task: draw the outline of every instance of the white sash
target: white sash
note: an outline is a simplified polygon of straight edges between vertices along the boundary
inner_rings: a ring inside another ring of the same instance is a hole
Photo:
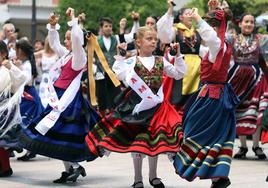
[[[37,125],[35,128],[38,132],[44,135],[53,127],[60,116],[60,115],[69,105],[72,102],[76,95],[80,87],[80,83],[83,71],[80,72],[71,83],[65,91],[61,98],[59,100],[54,87],[52,79],[57,73],[58,66],[62,66],[68,62],[70,58],[66,61],[66,56],[65,58],[61,59],[57,62],[55,67],[53,66],[49,72],[50,76],[49,83],[47,88],[50,94],[49,100],[49,104],[53,109],[50,113],[45,116]],[[63,59],[65,60],[63,63]]]
[[[154,107],[158,104],[162,102],[164,98],[162,89],[162,85],[159,89],[156,95],[155,95],[145,82],[138,76],[134,70],[133,68],[127,76],[126,79],[127,84],[142,98],[142,101],[135,106],[133,111],[132,114],[138,113],[142,111],[150,109]]]

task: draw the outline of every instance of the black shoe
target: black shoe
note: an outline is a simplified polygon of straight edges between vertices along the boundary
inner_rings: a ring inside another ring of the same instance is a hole
[[[266,178],[266,182],[268,182],[268,175]]]
[[[225,179],[227,178],[220,178],[216,181],[213,181],[210,188],[227,188],[231,183],[229,178]]]
[[[9,152],[9,156],[10,158],[15,157],[15,155],[14,151],[7,151]]]
[[[151,180],[149,180],[149,183],[155,188],[165,188],[164,184],[162,183],[160,178],[155,178]],[[160,180],[156,182],[160,182],[159,181],[161,182],[157,184],[153,182],[156,180]]]
[[[67,181],[67,177],[71,175],[71,173],[67,172],[62,172],[62,174],[60,178],[53,181],[53,183],[66,183]]]
[[[134,188],[144,188],[143,183],[142,181],[137,181],[139,182],[133,182],[135,183],[131,186]]]
[[[26,154],[21,157],[18,157],[17,160],[22,161],[30,161],[28,160],[32,159],[36,157],[36,154],[29,152],[26,153]]]
[[[255,156],[256,156],[260,159],[262,160],[267,158],[263,151],[264,150],[260,147],[253,147],[252,149],[255,154]]]
[[[240,148],[238,152],[235,154],[233,158],[237,159],[246,158],[246,153],[248,152],[248,148],[246,147],[238,147]]]
[[[77,167],[79,168],[73,169],[73,173],[69,176],[67,177],[67,181],[71,181],[76,182],[77,179],[81,174],[84,178],[86,176],[86,172],[84,168],[81,166]]]
[[[0,172],[0,177],[8,177],[12,175],[13,174],[13,170],[10,168],[9,170],[2,172]]]

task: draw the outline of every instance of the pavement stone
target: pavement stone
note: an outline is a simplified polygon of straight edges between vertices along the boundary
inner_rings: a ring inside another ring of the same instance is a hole
[[[44,157],[39,155],[32,161],[25,162],[17,161],[16,158],[11,158],[11,163],[14,174],[10,177],[0,179],[0,188],[38,188],[42,187],[65,188],[73,187],[90,188],[124,188],[131,187],[133,180],[133,176],[134,172],[132,162],[131,154],[124,154],[113,153],[108,157],[100,158],[92,162],[83,162],[81,163],[87,171],[87,176],[83,178],[81,176],[76,183],[71,182],[64,185],[53,184],[52,181],[60,176],[64,168],[61,161]],[[268,160],[258,161],[255,157],[253,152],[249,149],[247,160],[233,160],[231,168],[230,178],[232,183],[228,188],[267,188],[268,184],[265,180],[268,173]],[[162,155],[159,157],[158,170],[158,175],[162,180],[166,186],[166,188],[209,188],[211,183],[210,180],[201,180],[197,179],[192,182],[185,181],[175,174],[173,167],[166,155]],[[143,165],[144,186],[147,188],[151,187],[148,180],[148,161],[145,157]],[[268,145],[264,145],[264,152],[268,155]],[[238,143],[236,140],[235,147],[235,153],[238,149]],[[249,140],[249,148],[251,148],[252,144]],[[15,155],[17,157],[23,155],[23,153]]]

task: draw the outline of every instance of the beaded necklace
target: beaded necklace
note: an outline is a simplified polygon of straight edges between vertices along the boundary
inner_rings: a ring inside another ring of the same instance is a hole
[[[237,42],[235,44],[235,48],[239,55],[240,54],[247,54],[253,52],[258,46],[258,41],[255,36],[255,35],[252,34],[248,36],[244,36],[243,34],[240,34],[237,39]]]

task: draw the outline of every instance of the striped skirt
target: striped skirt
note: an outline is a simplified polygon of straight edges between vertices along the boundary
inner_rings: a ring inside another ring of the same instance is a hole
[[[162,153],[172,152],[176,152],[180,146],[182,140],[181,115],[177,113],[173,106],[168,101],[164,101],[163,103],[152,109],[140,112],[139,115],[132,115],[132,110],[138,102],[136,99],[140,99],[140,97],[132,91],[125,94],[124,101],[117,107],[115,111],[108,116],[104,118],[90,131],[86,137],[86,140],[89,150],[97,156],[101,156],[103,149],[115,152],[123,153],[130,152],[136,152],[145,154],[151,156],[155,156]]]
[[[181,147],[175,156],[174,165],[177,174],[189,181],[194,180],[197,176],[201,179],[207,179],[219,177],[228,177],[231,161],[235,136],[235,105],[237,104],[238,100],[234,94],[230,85],[226,83],[219,99],[214,99],[209,97],[208,94],[204,97],[197,96],[187,113],[183,123],[184,131],[184,140]],[[205,86],[201,87],[202,92]]]

